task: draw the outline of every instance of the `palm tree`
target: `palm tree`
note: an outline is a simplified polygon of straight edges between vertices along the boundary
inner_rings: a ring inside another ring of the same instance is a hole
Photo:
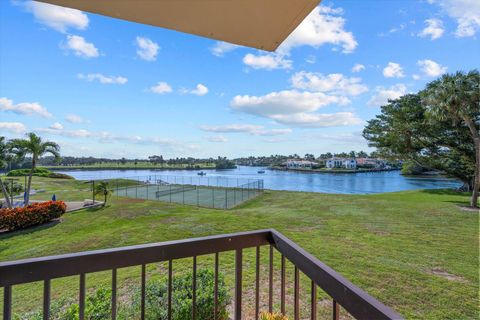
[[[32,178],[39,158],[43,156],[48,153],[52,155],[57,159],[61,158],[59,154],[60,148],[57,143],[49,141],[43,141],[41,137],[38,136],[34,133],[26,133],[27,139],[15,139],[11,140],[9,144],[11,149],[12,153],[16,154],[19,158],[23,158],[27,155],[31,155],[32,158],[31,167],[25,192],[26,193],[25,200],[25,205],[28,205],[31,187]]]
[[[111,195],[112,193],[109,187],[109,183],[105,181],[104,181],[102,182],[101,182],[95,186],[95,194],[98,195],[103,195],[104,197],[104,203],[103,205],[105,206],[107,201],[107,197]]]
[[[422,95],[424,103],[433,117],[440,120],[446,120],[451,119],[455,125],[463,125],[469,131],[473,141],[475,157],[475,165],[473,183],[473,190],[470,205],[476,209],[478,206],[478,201],[480,186],[480,135],[479,131],[480,111],[480,73],[477,69],[467,73],[459,72],[452,74],[445,74],[439,79],[428,84]]]
[[[0,137],[0,169],[5,168],[7,164],[7,162],[9,158],[9,154],[7,144],[5,141],[5,137],[1,136]],[[2,179],[0,177],[0,187],[4,198],[8,208],[11,208],[12,206],[9,195],[4,184],[3,183]]]

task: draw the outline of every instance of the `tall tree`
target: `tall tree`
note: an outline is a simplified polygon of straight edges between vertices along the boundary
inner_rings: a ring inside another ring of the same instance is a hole
[[[5,137],[1,136],[0,137],[0,169],[4,169],[7,165],[7,161],[9,160],[9,154]],[[5,197],[5,202],[8,208],[11,208],[12,206],[9,195],[4,184],[0,176],[0,186],[4,199]]]
[[[474,147],[467,128],[463,126],[454,125],[452,121],[433,118],[428,109],[422,102],[420,96],[416,94],[408,94],[397,99],[388,101],[389,103],[381,107],[381,113],[369,121],[363,132],[365,139],[369,141],[369,146],[377,148],[377,152],[372,152],[370,156],[380,156],[388,158],[400,158],[430,169],[440,170],[463,181],[466,189],[472,190],[472,179],[474,175],[475,157]]]
[[[59,153],[60,149],[58,144],[54,142],[49,141],[45,141],[34,133],[26,133],[26,139],[14,139],[9,142],[10,150],[20,158],[24,158],[27,154],[31,156],[31,169],[29,174],[28,179],[27,185],[25,189],[26,196],[25,197],[25,205],[28,205],[30,195],[32,178],[36,168],[39,158],[47,154],[53,155],[57,159],[61,158]]]
[[[442,121],[452,121],[453,125],[465,127],[469,132],[474,145],[475,155],[475,165],[473,181],[473,189],[471,203],[471,207],[477,207],[480,188],[480,135],[479,131],[480,121],[480,74],[478,70],[474,70],[467,73],[462,72],[458,72],[454,74],[446,74],[437,80],[427,84],[426,89],[421,93],[422,101],[432,118]]]

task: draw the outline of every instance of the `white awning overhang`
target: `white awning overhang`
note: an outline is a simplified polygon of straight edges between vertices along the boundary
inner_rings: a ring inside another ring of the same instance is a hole
[[[39,0],[39,1],[111,17],[169,29],[231,43],[270,51],[274,51],[318,4],[321,0]]]

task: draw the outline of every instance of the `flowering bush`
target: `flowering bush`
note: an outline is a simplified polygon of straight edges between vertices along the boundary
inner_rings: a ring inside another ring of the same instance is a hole
[[[0,209],[0,229],[6,229],[10,231],[14,230],[23,229],[28,227],[45,223],[57,218],[58,218],[66,212],[66,204],[62,201],[49,201],[47,202],[31,204],[25,207]]]
[[[260,320],[288,320],[288,318],[283,315],[279,313],[273,313],[264,312],[260,313]]]

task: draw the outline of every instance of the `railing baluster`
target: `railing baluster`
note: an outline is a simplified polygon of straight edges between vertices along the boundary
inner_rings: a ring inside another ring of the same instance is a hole
[[[193,267],[192,286],[192,320],[195,320],[196,318],[196,283],[197,263],[197,257],[195,256],[193,256]]]
[[[335,320],[339,320],[340,314],[339,304],[334,300],[333,299],[332,312],[332,319]]]
[[[298,267],[295,266],[294,286],[294,318],[295,320],[299,320],[300,319],[299,300],[299,271]]]
[[[116,311],[117,295],[117,269],[115,268],[113,269],[112,270],[112,285],[111,304],[111,316],[112,320],[116,320]]]
[[[171,320],[172,318],[172,276],[173,268],[172,264],[173,264],[172,260],[169,260],[168,267],[168,320]]]
[[[79,320],[84,320],[85,314],[85,273],[81,273],[80,275],[79,292]]]
[[[145,318],[145,301],[146,281],[146,266],[147,265],[143,264],[141,266],[141,319],[144,320]]]
[[[260,248],[258,245],[256,248],[256,273],[255,292],[255,319],[258,320],[259,314],[259,306],[260,294],[259,290],[260,286]]]
[[[236,249],[235,270],[235,313],[234,319],[237,320],[241,320],[242,308],[242,249]]]
[[[219,254],[217,251],[215,254],[215,260],[214,265],[215,263],[214,280],[214,320],[218,319],[217,318],[218,310],[218,280],[219,258]]]
[[[313,282],[315,281],[311,281],[311,320],[316,320],[317,318],[317,288],[315,283]]]
[[[11,313],[12,295],[11,286],[8,286],[8,285],[4,287],[4,295],[3,314],[3,319],[6,320],[11,320]]]
[[[50,279],[46,279],[48,280],[44,280],[43,293],[43,318],[44,320],[48,320],[50,317],[50,283]]]
[[[285,315],[285,257],[282,253],[281,258],[281,313]]]
[[[270,245],[269,258],[269,312],[271,313],[273,309],[273,249],[272,245]]]

